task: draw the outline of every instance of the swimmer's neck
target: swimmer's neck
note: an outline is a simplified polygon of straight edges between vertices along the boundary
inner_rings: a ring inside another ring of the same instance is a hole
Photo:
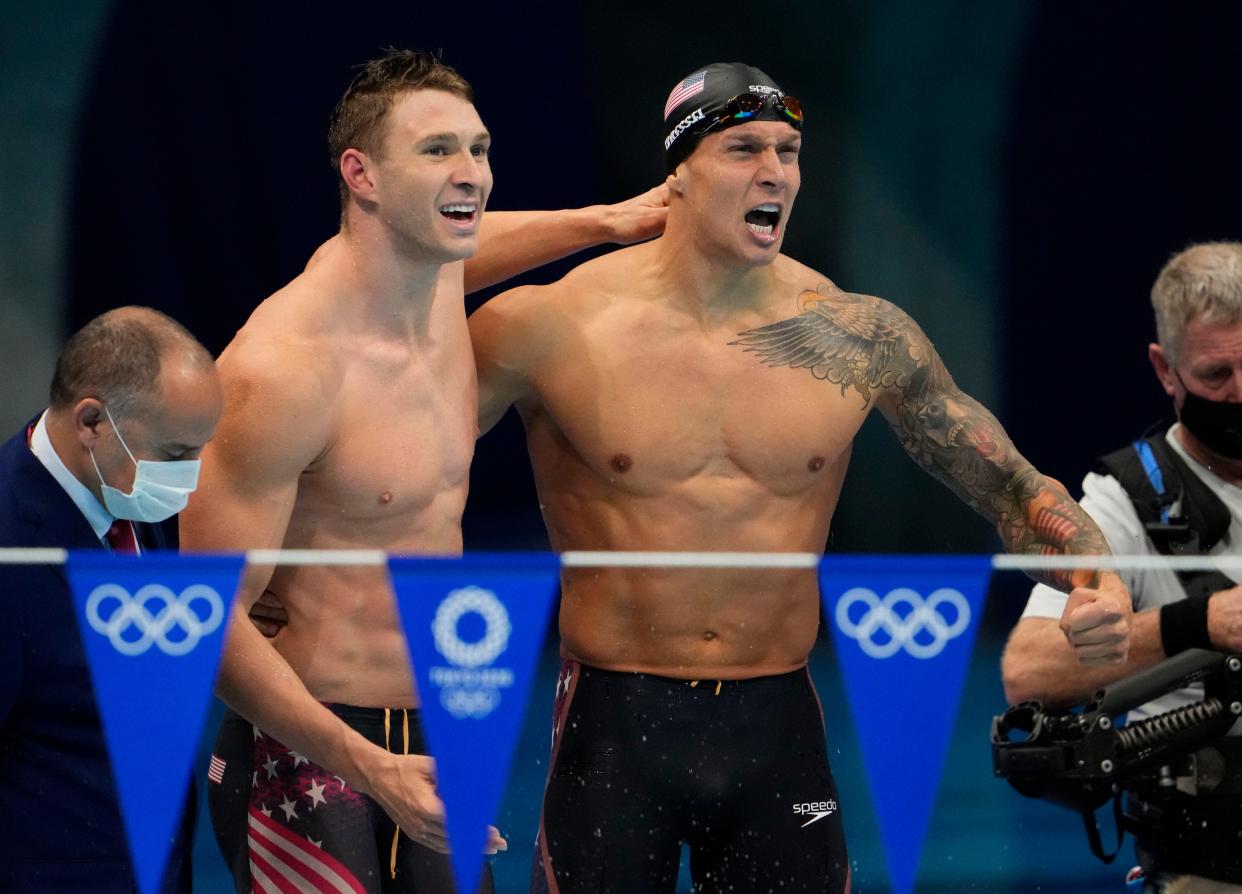
[[[713,250],[682,230],[669,233],[654,242],[653,272],[669,302],[691,315],[704,321],[741,311],[756,309],[766,303],[776,280],[774,263],[755,265],[723,250]]]
[[[442,263],[413,258],[395,249],[384,235],[365,232],[363,227],[355,226],[341,231],[322,245],[306,268],[310,276],[323,275],[333,284],[347,306],[340,309],[344,314],[365,326],[416,336],[427,331],[437,297],[437,284],[443,268]]]

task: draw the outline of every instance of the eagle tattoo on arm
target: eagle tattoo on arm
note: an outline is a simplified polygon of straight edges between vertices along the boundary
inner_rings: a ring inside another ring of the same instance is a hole
[[[803,312],[794,317],[741,333],[736,341],[730,342],[758,355],[759,360],[767,365],[809,369],[814,377],[840,386],[842,396],[851,388],[856,389],[868,405],[875,389],[904,388],[908,382],[909,370],[899,368],[894,362],[902,347],[902,334],[874,299],[867,301],[864,296],[839,292],[830,303],[825,292],[804,291],[797,301]]]
[[[987,409],[958,388],[929,339],[909,316],[887,301],[870,296],[836,291],[824,284],[816,291],[803,291],[797,299],[801,314],[742,333],[730,343],[756,355],[765,366],[808,369],[814,377],[839,387],[843,397],[852,391],[860,395],[865,408],[878,405],[911,458],[994,524],[1010,552],[1033,554],[1108,554],[1107,544],[1098,528],[1058,483],[1040,474],[1018,452],[997,420]],[[1094,576],[1090,571],[1041,573],[1038,578],[1063,590],[1086,583]]]

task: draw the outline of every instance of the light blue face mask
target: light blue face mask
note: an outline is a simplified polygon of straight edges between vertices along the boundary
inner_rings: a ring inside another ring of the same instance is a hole
[[[105,411],[122,446],[137,468],[131,493],[126,493],[110,486],[104,481],[92,449],[90,455],[101,484],[105,508],[116,518],[151,523],[164,521],[184,509],[188,502],[189,495],[196,489],[201,464],[199,460],[160,461],[136,460],[121,435],[106,405]]]

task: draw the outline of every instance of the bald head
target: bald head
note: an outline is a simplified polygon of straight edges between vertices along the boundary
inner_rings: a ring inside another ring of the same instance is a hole
[[[166,366],[174,366],[185,374],[210,374],[214,367],[211,355],[185,328],[163,313],[146,307],[130,306],[109,311],[90,321],[71,337],[58,359],[51,386],[50,407],[54,410],[66,410],[85,398],[95,398],[106,404],[115,412],[129,415],[147,410],[160,397],[160,372]]]
[[[1158,341],[1171,362],[1176,362],[1184,331],[1190,322],[1197,321],[1210,325],[1231,325],[1242,322],[1242,242],[1213,242],[1194,245],[1173,256],[1162,269],[1152,289],[1151,299],[1156,318]]]

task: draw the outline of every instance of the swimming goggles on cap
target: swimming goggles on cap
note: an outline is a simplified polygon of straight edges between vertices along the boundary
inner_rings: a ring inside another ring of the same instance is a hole
[[[712,122],[700,132],[704,134],[724,123],[740,123],[756,118],[764,109],[765,105],[771,102],[775,111],[788,123],[796,129],[801,130],[803,119],[802,103],[794,97],[774,92],[764,95],[752,92],[746,92],[737,95],[728,100]]]

